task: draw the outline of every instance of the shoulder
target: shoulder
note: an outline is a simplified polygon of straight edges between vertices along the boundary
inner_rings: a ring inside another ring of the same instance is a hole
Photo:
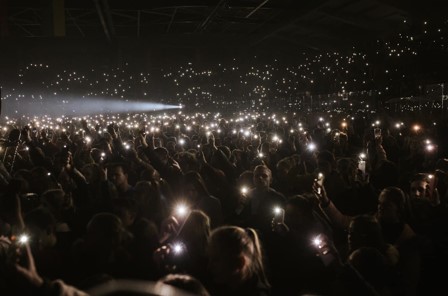
[[[277,199],[281,199],[282,201],[286,201],[286,197],[281,193],[272,188],[271,189],[270,187],[268,192],[270,196],[275,198]]]

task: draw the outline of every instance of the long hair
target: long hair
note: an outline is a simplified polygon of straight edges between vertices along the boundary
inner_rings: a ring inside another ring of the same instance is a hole
[[[215,245],[219,247],[223,254],[226,254],[229,258],[236,257],[243,255],[248,259],[247,273],[244,277],[248,279],[257,276],[260,281],[268,287],[270,286],[266,276],[264,267],[261,243],[255,230],[251,228],[244,229],[236,226],[223,226],[214,230],[211,235],[211,241]]]
[[[187,248],[192,247],[192,246],[196,248],[196,251],[204,253],[207,249],[208,245],[208,241],[210,236],[210,220],[208,216],[202,211],[198,210],[192,210],[189,215],[179,235],[180,240],[187,242]]]

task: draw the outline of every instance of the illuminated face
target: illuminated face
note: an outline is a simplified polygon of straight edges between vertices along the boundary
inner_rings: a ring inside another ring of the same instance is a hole
[[[426,181],[422,180],[418,180],[411,183],[410,190],[410,197],[413,198],[423,198],[426,196],[428,184]]]
[[[270,186],[272,179],[271,173],[270,170],[264,167],[259,167],[254,170],[254,174],[253,178],[255,187],[258,188],[267,188]]]

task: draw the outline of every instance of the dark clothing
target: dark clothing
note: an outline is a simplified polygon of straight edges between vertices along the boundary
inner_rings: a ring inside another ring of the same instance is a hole
[[[216,197],[210,196],[206,196],[204,197],[203,197],[196,203],[194,207],[199,210],[203,211],[210,219],[211,227],[212,229],[223,224],[223,217],[221,203]]]
[[[271,188],[266,190],[262,190],[255,188],[250,191],[247,195],[248,199],[240,215],[242,216],[244,221],[245,226],[254,228],[262,232],[271,232],[271,221],[273,217],[273,208],[278,207],[285,208],[286,204],[286,198],[280,193]]]
[[[231,296],[229,295],[236,296],[267,296],[271,295],[270,291],[270,287],[265,284],[256,276],[248,280],[236,290],[228,288],[228,286],[218,285],[208,288],[211,295],[216,296]]]

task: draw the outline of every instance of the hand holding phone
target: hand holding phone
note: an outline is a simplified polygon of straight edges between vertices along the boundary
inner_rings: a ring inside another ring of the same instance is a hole
[[[324,265],[327,266],[335,264],[342,264],[340,260],[338,252],[333,243],[326,235],[322,234],[319,234],[312,239],[312,244],[316,250],[318,255],[321,259]]]
[[[273,211],[274,213],[273,223],[282,224],[284,224],[285,214],[285,210],[283,208],[279,207],[274,207]]]
[[[273,210],[274,216],[271,223],[272,231],[278,233],[282,234],[283,233],[289,232],[289,228],[285,223],[285,210],[282,208],[278,207],[274,207]]]
[[[440,204],[440,199],[439,194],[437,189],[438,181],[438,175],[437,170],[435,174],[428,174],[429,183],[428,188],[428,195],[427,197],[431,203],[432,204],[435,206]]]

